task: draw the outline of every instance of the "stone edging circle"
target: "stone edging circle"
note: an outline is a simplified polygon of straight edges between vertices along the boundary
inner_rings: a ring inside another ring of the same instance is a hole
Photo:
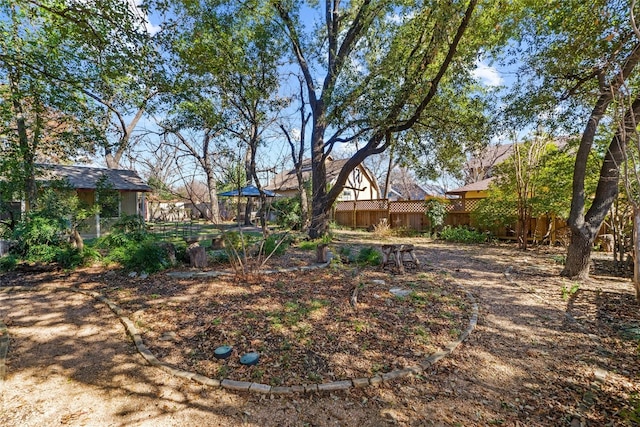
[[[6,373],[6,356],[8,351],[9,341],[9,336],[7,327],[0,319],[0,382],[4,381]]]
[[[133,322],[127,317],[123,315],[123,310],[113,302],[98,292],[71,287],[37,287],[13,286],[15,287],[0,288],[0,292],[6,293],[14,291],[42,291],[47,290],[76,292],[89,296],[107,305],[118,318],[131,338],[140,354],[150,365],[155,366],[175,376],[185,379],[192,380],[203,385],[222,388],[235,391],[245,391],[276,395],[343,390],[377,385],[412,375],[419,375],[441,359],[450,354],[465,340],[476,327],[478,319],[478,305],[473,295],[467,290],[467,298],[472,302],[472,312],[468,326],[457,339],[444,346],[444,350],[434,353],[417,365],[411,366],[366,378],[356,378],[320,384],[309,384],[293,386],[271,386],[266,384],[225,379],[221,380],[213,379],[200,374],[175,368],[160,361],[146,346]],[[6,326],[0,321],[0,382],[4,379],[6,352],[7,354],[9,337]]]

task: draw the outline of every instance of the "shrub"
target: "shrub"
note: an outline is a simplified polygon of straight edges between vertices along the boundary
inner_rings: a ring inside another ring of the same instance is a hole
[[[149,236],[144,219],[138,215],[124,215],[115,222],[112,227],[112,231],[109,235],[108,238],[114,241],[134,241],[141,242],[149,237]]]
[[[363,247],[359,252],[356,261],[360,264],[371,265],[375,266],[381,264],[381,254],[377,250],[372,247]]]
[[[431,198],[425,202],[425,215],[429,221],[432,234],[441,228],[444,224],[447,213],[448,200],[440,198]]]
[[[319,242],[319,240],[307,240],[299,243],[298,247],[302,250],[308,251],[315,250]]]
[[[65,248],[60,248],[57,252],[55,257],[55,261],[63,268],[67,269],[71,269],[85,264],[85,259],[82,252],[75,248],[69,246]]]
[[[165,249],[158,244],[160,243],[151,237],[141,242],[137,242],[131,241],[121,246],[113,247],[105,258],[107,262],[113,262],[121,264],[126,270],[136,270],[145,271],[150,273],[162,270],[170,266],[170,262]]]
[[[299,196],[282,198],[272,202],[271,207],[276,212],[276,223],[281,227],[293,230],[298,230],[302,228],[302,219],[301,202]]]
[[[352,252],[351,248],[347,246],[341,246],[338,251],[340,260],[346,263],[354,262],[356,259]]]
[[[446,241],[461,243],[481,243],[487,241],[487,234],[461,227],[452,228],[447,226],[440,233],[440,238]]]
[[[57,247],[60,243],[60,237],[65,228],[59,219],[49,218],[32,213],[23,221],[18,224],[13,232],[12,239],[18,242],[14,250],[20,255],[29,258],[37,258],[38,254],[46,255],[50,253],[50,247]],[[52,258],[43,262],[52,262]]]
[[[373,225],[373,234],[378,238],[384,238],[389,237],[391,236],[393,232],[390,225],[386,219],[382,219],[378,224]]]
[[[229,253],[227,253],[227,251],[223,249],[224,250],[216,250],[208,252],[209,256],[209,257],[212,262],[221,263],[228,263],[230,260]]]
[[[31,262],[52,263],[58,258],[58,254],[63,250],[60,247],[51,245],[43,244],[36,244],[29,247],[25,255],[26,260]]]
[[[0,257],[0,271],[11,271],[15,269],[17,265],[18,260],[16,256],[11,254]]]
[[[290,243],[286,238],[278,245],[278,244],[283,236],[271,235],[264,241],[263,249],[263,253],[268,256],[272,254],[275,255],[283,255],[286,251]]]

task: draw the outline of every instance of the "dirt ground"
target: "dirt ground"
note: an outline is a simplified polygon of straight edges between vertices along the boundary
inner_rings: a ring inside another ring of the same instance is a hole
[[[330,393],[277,397],[225,391],[177,378],[144,363],[116,317],[105,305],[83,294],[55,291],[60,286],[90,287],[86,274],[93,274],[91,283],[135,316],[142,307],[152,306],[168,296],[141,286],[129,286],[136,280],[124,275],[92,270],[81,274],[53,273],[14,273],[0,276],[0,286],[27,286],[37,290],[0,292],[0,318],[7,326],[10,336],[5,379],[0,384],[1,399],[0,426],[72,425],[77,426],[375,426],[387,425],[428,426],[578,426],[639,425],[640,413],[632,407],[640,405],[638,350],[640,319],[629,279],[601,275],[598,269],[587,283],[576,283],[559,277],[561,250],[545,248],[522,252],[509,245],[450,245],[419,239],[406,239],[416,245],[421,268],[403,277],[418,283],[420,278],[457,284],[474,295],[480,309],[478,325],[466,342],[422,375],[373,387]],[[160,353],[168,341],[179,347],[181,340],[160,340],[160,314],[139,319],[147,322],[143,336],[154,352]],[[340,244],[379,245],[368,234],[340,233]],[[177,364],[189,362],[194,370],[202,363],[197,357],[182,357],[173,347],[164,354]],[[202,286],[182,286],[198,292],[175,295],[184,299],[203,299]],[[400,279],[374,269],[371,273],[391,284]],[[443,345],[446,335],[435,335],[431,346]],[[169,283],[164,273],[149,278],[163,284]],[[311,341],[320,346],[321,334],[311,334]],[[200,284],[215,284],[217,279],[199,279]],[[398,321],[417,321],[414,317],[403,318],[397,311]],[[361,304],[378,304],[364,295]],[[190,313],[182,311],[177,318],[188,318]],[[374,368],[370,365],[361,367],[365,373]],[[406,340],[392,352],[410,344]],[[220,311],[204,314],[220,317]],[[446,332],[459,328],[450,324]],[[363,326],[373,319],[362,318]],[[229,375],[241,373],[231,368]],[[324,381],[326,372],[318,373]]]

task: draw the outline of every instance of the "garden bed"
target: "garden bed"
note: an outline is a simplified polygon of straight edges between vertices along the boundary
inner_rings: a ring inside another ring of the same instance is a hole
[[[467,325],[471,310],[465,294],[442,275],[424,272],[415,275],[393,276],[370,267],[354,275],[354,268],[331,266],[327,268],[303,272],[257,275],[246,281],[239,281],[230,276],[211,279],[174,279],[163,274],[110,286],[102,291],[124,308],[139,329],[146,344],[162,362],[214,378],[261,382],[275,386],[330,382],[348,378],[369,377],[395,369],[417,364],[449,342],[457,338]],[[254,351],[261,355],[258,365],[249,367],[239,364],[239,356]],[[235,350],[230,358],[221,361],[214,357],[214,350],[221,345],[230,345]],[[389,291],[395,288],[405,291],[406,296],[397,296]],[[355,307],[350,301],[357,285],[358,289]]]

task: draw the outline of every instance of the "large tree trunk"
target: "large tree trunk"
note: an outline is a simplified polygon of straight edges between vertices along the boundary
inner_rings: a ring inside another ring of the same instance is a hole
[[[636,98],[625,115],[623,124],[612,139],[604,159],[594,199],[590,208],[584,216],[581,215],[582,209],[574,205],[575,199],[580,200],[584,207],[584,181],[586,173],[586,164],[574,170],[574,183],[572,208],[568,223],[572,234],[571,241],[567,254],[567,262],[561,274],[566,277],[585,278],[589,276],[589,261],[592,246],[599,230],[618,193],[620,166],[624,160],[626,143],[626,138],[634,134],[635,125],[640,117],[640,98]],[[576,187],[576,180],[581,181],[581,186]],[[578,166],[578,159],[575,165]]]
[[[636,300],[640,302],[640,241],[639,237],[640,225],[640,206],[634,206],[633,213],[633,219],[634,217],[633,226],[633,245],[634,263],[633,267],[634,273],[633,280],[634,286],[636,293]]]
[[[327,192],[326,169],[324,147],[324,137],[326,126],[324,106],[321,100],[314,105],[314,112],[312,138],[311,144],[312,154],[312,201],[311,218],[308,235],[312,239],[316,239],[322,237],[327,233],[328,229],[330,206],[328,202]]]
[[[591,251],[593,243],[593,238],[590,236],[579,232],[577,233],[572,232],[570,244],[568,249],[565,267],[562,273],[562,275],[568,276],[579,279],[584,279],[588,277],[589,273]]]
[[[22,165],[22,173],[25,208],[25,211],[29,211],[36,206],[37,198],[37,188],[35,178],[35,151],[33,147],[29,142],[28,127],[25,117],[25,113],[19,99],[19,95],[20,90],[19,85],[20,75],[16,72],[9,72],[9,86],[12,97],[12,105],[14,114],[16,118],[16,126],[18,135],[20,158]],[[35,134],[33,137],[34,144],[39,142]]]
[[[312,239],[316,239],[322,237],[327,233],[328,229],[330,207],[327,202],[326,173],[326,169],[324,159],[314,162],[312,177],[312,184],[313,188],[312,203],[311,218],[308,235]]]

